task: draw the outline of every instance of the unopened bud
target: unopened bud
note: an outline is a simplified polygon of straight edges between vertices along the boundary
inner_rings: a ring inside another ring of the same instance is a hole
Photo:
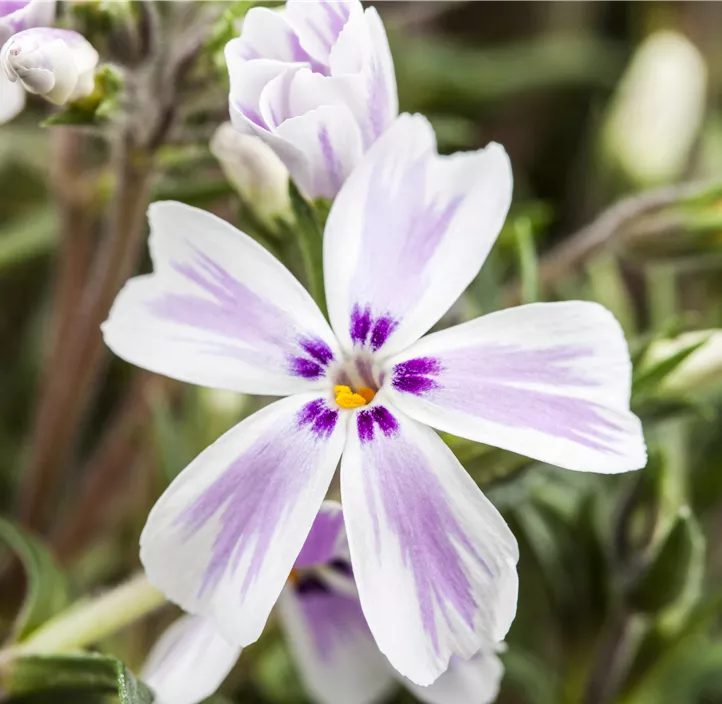
[[[56,105],[62,105],[90,95],[94,87],[94,74],[99,58],[98,53],[83,36],[74,31],[51,28],[34,28],[17,33],[4,45],[0,54],[0,63],[10,81],[19,81],[28,92],[40,95]]]
[[[290,218],[291,206],[288,188],[289,182],[289,172],[273,150],[257,137],[240,133],[232,127],[229,121],[219,126],[210,143],[211,152],[217,158],[226,177],[238,192],[242,199],[258,218],[268,225],[273,225],[276,218]]]

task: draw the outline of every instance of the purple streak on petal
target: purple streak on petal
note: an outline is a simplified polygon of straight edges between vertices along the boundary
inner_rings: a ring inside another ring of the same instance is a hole
[[[176,523],[188,537],[199,530],[215,517],[220,516],[219,529],[214,542],[199,592],[199,597],[216,587],[228,571],[236,571],[245,555],[250,557],[239,595],[241,599],[259,574],[278,525],[282,522],[287,511],[302,491],[315,467],[312,457],[298,458],[299,441],[303,443],[307,455],[314,455],[333,428],[328,419],[323,400],[319,399],[304,407],[296,419],[296,428],[275,428],[261,437],[240,455],[178,518]],[[299,433],[308,435],[307,439],[299,437]]]
[[[333,353],[328,344],[318,338],[304,338],[299,341],[300,345],[307,354],[320,364],[327,367],[334,359]]]
[[[331,591],[313,590],[302,592],[297,589],[296,594],[299,601],[308,630],[317,651],[321,658],[327,660],[331,657],[339,644],[353,638],[357,638],[359,634],[368,634],[368,628],[358,599]]]
[[[361,346],[368,346],[372,351],[376,352],[383,346],[400,323],[387,313],[375,315],[370,304],[363,305],[355,303],[351,312],[349,328],[349,334],[354,345]]]
[[[582,389],[599,385],[593,378],[583,373],[584,361],[593,359],[593,350],[583,347],[565,346],[541,350],[521,349],[506,345],[489,345],[484,347],[465,348],[444,354],[441,358],[443,369],[436,386],[428,391],[428,399],[442,406],[474,415],[492,422],[517,428],[526,428],[582,444],[592,449],[615,453],[614,441],[623,428],[603,415],[603,406],[590,400],[562,395],[565,389]],[[521,387],[529,384],[550,386],[549,390]]]
[[[358,304],[355,304],[352,311],[350,326],[350,336],[354,344],[364,345],[371,329],[372,320],[370,307],[361,308]]]
[[[321,378],[324,374],[323,368],[317,363],[302,357],[292,356],[289,359],[289,365],[288,369],[291,374],[312,380]]]
[[[0,17],[4,17],[10,15],[18,10],[22,9],[29,4],[30,0],[0,0]]]
[[[339,159],[331,142],[330,136],[325,125],[319,125],[318,136],[324,168],[326,182],[328,183],[333,194],[337,193],[343,183],[344,179],[343,168]]]
[[[372,414],[369,410],[362,410],[357,413],[356,419],[357,423],[357,430],[361,444],[371,442],[374,437],[374,422]]]
[[[404,566],[412,573],[424,629],[430,634],[434,648],[438,651],[437,609],[452,629],[457,630],[460,622],[471,631],[475,631],[475,617],[480,605],[476,603],[472,585],[459,554],[466,553],[480,564],[492,580],[495,576],[488,564],[478,552],[450,509],[444,487],[429,465],[425,456],[399,432],[396,419],[384,409],[396,425],[397,431],[385,436],[376,436],[373,442],[362,443],[366,497],[375,531],[377,555],[381,555],[381,515],[386,526],[397,538]]]
[[[391,437],[397,433],[399,428],[396,418],[383,406],[375,406],[369,409],[365,409],[357,412],[357,430],[362,444],[373,441],[375,434],[374,425],[378,426],[384,436]]]
[[[312,433],[318,437],[329,437],[332,433],[335,427],[338,417],[338,411],[334,409],[329,408],[323,399],[318,399],[305,405],[299,414],[297,420],[299,429],[310,425]]]
[[[442,370],[441,363],[435,358],[431,357],[415,358],[396,365],[393,370],[392,385],[397,390],[422,396],[440,385],[431,377],[438,376]]]
[[[263,118],[257,110],[243,105],[238,100],[234,100],[234,107],[251,122],[261,128],[268,131],[269,127]]]
[[[373,351],[378,351],[385,343],[391,334],[398,326],[398,322],[389,316],[383,316],[376,319],[371,335],[370,346]]]
[[[344,527],[342,511],[331,511],[322,509],[317,516],[304,545],[295,562],[295,567],[304,569],[331,562],[336,559],[340,553],[340,549],[344,536]]]
[[[381,136],[389,126],[391,118],[388,96],[388,88],[383,68],[375,56],[371,69],[368,102],[368,109],[370,133],[367,137],[368,146]]]

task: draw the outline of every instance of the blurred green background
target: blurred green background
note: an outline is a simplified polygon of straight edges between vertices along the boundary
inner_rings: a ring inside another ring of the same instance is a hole
[[[507,518],[521,544],[519,609],[503,658],[507,669],[499,701],[508,704],[722,704],[722,555],[716,545],[722,522],[722,266],[722,4],[698,2],[447,2],[379,2],[394,54],[402,110],[428,114],[444,152],[477,148],[493,140],[504,144],[513,162],[515,190],[511,215],[481,274],[440,326],[522,302],[565,299],[597,300],[615,312],[629,339],[635,364],[633,406],[643,419],[651,460],[644,472],[612,478],[557,470],[505,452],[446,437],[464,465]],[[93,316],[94,287],[104,288],[102,223],[119,180],[109,165],[108,125],[98,130],[37,126],[50,113],[38,101],[16,121],[0,128],[0,541],[10,549],[0,555],[0,637],[9,636],[23,600],[45,616],[128,577],[138,569],[138,537],[150,508],[166,485],[197,453],[240,419],[267,401],[186,387],[136,370],[98,348]],[[177,198],[217,212],[253,231],[253,216],[226,182],[207,147],[214,128],[226,117],[227,78],[217,50],[248,3],[228,3],[180,95],[184,108],[147,167],[133,163],[150,198]],[[302,704],[306,702],[275,623],[270,623],[261,641],[247,650],[214,703]],[[95,645],[137,669],[158,633],[177,613],[168,606]],[[81,28],[103,54],[135,66],[118,48],[118,11],[111,3],[81,3],[62,18]],[[299,269],[297,251],[287,237],[265,243]],[[55,692],[8,697],[10,701],[65,701]],[[68,694],[67,702],[98,701],[93,687]],[[26,570],[20,570],[11,554],[24,551]],[[150,267],[140,242],[140,269]],[[411,694],[400,692],[396,702],[412,702]]]

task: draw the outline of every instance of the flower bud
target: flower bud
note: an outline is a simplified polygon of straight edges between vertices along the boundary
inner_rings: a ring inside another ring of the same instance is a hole
[[[12,82],[8,79],[4,72],[0,70],[0,125],[10,121],[23,110],[25,103],[25,92],[20,84]]]
[[[34,28],[17,33],[4,45],[0,54],[0,63],[10,81],[19,81],[28,92],[38,94],[58,106],[90,95],[94,87],[94,74],[99,58],[98,53],[83,36],[74,31],[51,28]]]
[[[225,175],[247,205],[264,224],[273,226],[275,218],[291,218],[291,206],[288,187],[289,176],[288,171],[274,151],[259,138],[254,136],[240,133],[234,129],[229,121],[220,125],[213,136],[209,149],[218,160]]]
[[[56,4],[55,0],[0,0],[0,47],[16,33],[34,27],[48,26],[53,23],[55,16]]]
[[[634,182],[643,185],[673,181],[682,175],[701,125],[705,108],[707,81],[707,67],[697,48],[684,35],[671,31],[660,31],[647,38],[635,54],[614,98],[605,126],[604,137],[606,151],[611,160]]]

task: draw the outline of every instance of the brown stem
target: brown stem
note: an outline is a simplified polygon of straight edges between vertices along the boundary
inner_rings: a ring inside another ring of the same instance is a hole
[[[133,272],[142,247],[152,161],[150,153],[133,145],[131,134],[125,133],[119,140],[114,149],[115,172],[118,178],[115,197],[109,220],[107,234],[93,265],[92,277],[84,293],[82,304],[67,345],[53,372],[45,395],[40,404],[31,438],[30,457],[22,479],[20,490],[19,517],[24,526],[38,530],[44,529],[49,498],[54,495],[65,464],[69,459],[75,439],[96,382],[102,371],[105,357],[100,328],[120,287]]]

